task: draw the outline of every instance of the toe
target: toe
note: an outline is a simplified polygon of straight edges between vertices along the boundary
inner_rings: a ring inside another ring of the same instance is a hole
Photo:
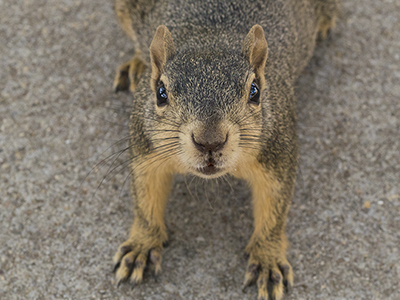
[[[285,290],[286,293],[290,292],[292,288],[293,284],[293,273],[291,265],[286,261],[284,262],[279,264],[279,268],[283,276],[283,283]]]
[[[161,261],[162,263],[161,249],[153,249],[150,251],[150,255],[149,255],[151,263],[154,264],[155,270],[155,276],[157,277],[161,272]]]
[[[274,300],[278,300],[282,299],[284,293],[283,288],[283,277],[278,267],[276,265],[270,272],[270,281],[269,281],[271,288],[271,299]]]
[[[132,247],[128,241],[119,246],[119,247],[113,258],[114,267],[115,271],[119,267],[121,260],[128,252],[132,251]]]
[[[134,284],[139,284],[142,282],[143,278],[143,273],[146,266],[147,255],[143,253],[140,253],[137,257],[135,261],[132,274],[130,278],[131,283]]]
[[[257,281],[258,293],[258,300],[267,300],[269,299],[268,294],[268,284],[269,276],[267,272],[263,271],[261,272],[260,273]]]
[[[117,271],[116,272],[116,281],[118,286],[129,277],[132,272],[136,255],[137,255],[135,252],[131,251],[126,254],[122,259],[120,263],[120,265]]]
[[[256,279],[258,275],[260,266],[259,262],[254,259],[255,258],[250,257],[249,260],[247,267],[244,281],[243,286],[243,292],[245,292],[246,287],[252,284]]]

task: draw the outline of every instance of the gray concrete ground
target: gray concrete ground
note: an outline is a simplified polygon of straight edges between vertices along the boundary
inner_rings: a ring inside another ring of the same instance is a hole
[[[181,177],[176,179],[166,215],[171,241],[163,256],[163,273],[157,282],[147,273],[144,284],[131,290],[127,283],[116,289],[113,279],[111,258],[120,243],[125,240],[132,220],[132,205],[125,179],[129,175],[126,169],[118,170],[98,187],[108,168],[97,167],[85,178],[93,166],[112,153],[123,148],[124,143],[113,143],[127,136],[127,120],[131,95],[113,94],[111,88],[115,67],[132,56],[132,44],[118,26],[110,0],[87,1],[77,0],[24,0],[0,2],[0,299],[256,299],[256,287],[251,287],[245,295],[240,290],[246,263],[243,251],[252,229],[249,193],[244,184],[233,179],[208,182]],[[344,1],[343,13],[331,38],[319,45],[314,58],[298,83],[298,112],[301,159],[297,186],[287,230],[291,246],[288,255],[295,272],[295,290],[285,299],[400,299],[400,2],[395,0]],[[122,163],[128,157],[122,156],[115,163]]]

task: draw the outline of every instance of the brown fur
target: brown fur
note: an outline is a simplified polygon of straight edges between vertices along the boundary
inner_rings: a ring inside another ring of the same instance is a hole
[[[297,165],[298,150],[296,137],[293,86],[296,78],[311,57],[317,35],[324,37],[335,22],[338,4],[336,0],[279,0],[270,2],[257,0],[237,8],[243,2],[204,0],[192,4],[184,2],[172,9],[174,2],[137,0],[116,0],[115,8],[121,25],[134,42],[136,53],[132,59],[118,68],[114,84],[115,91],[130,88],[134,96],[135,108],[132,112],[130,123],[131,145],[132,194],[135,206],[135,217],[128,240],[121,245],[114,257],[117,283],[130,279],[134,283],[141,283],[146,262],[154,263],[156,275],[161,271],[161,253],[163,243],[167,241],[164,213],[173,175],[190,173],[206,178],[215,178],[228,173],[247,182],[252,191],[254,231],[245,250],[249,255],[243,288],[257,281],[259,299],[273,299],[280,300],[293,283],[292,268],[286,258],[287,240],[285,233],[286,217],[293,194]],[[161,84],[168,95],[168,105],[157,107],[156,94]],[[261,104],[248,101],[252,83],[257,83]],[[210,164],[216,173],[204,173]],[[205,7],[214,9],[214,14],[204,13]],[[267,12],[273,12],[273,16],[265,17]],[[224,23],[218,23],[218,15]]]

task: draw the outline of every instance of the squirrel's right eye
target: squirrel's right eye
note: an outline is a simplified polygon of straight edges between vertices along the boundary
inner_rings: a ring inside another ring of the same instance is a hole
[[[254,81],[251,85],[249,97],[249,102],[253,104],[259,105],[260,103],[260,99],[259,101],[260,96],[260,92],[258,87],[257,86],[255,82]]]
[[[158,107],[162,107],[168,105],[168,97],[167,92],[163,83],[161,81],[161,85],[158,87],[157,92],[157,105]]]

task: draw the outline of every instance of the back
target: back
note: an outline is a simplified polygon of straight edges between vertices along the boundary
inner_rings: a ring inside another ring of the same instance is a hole
[[[202,0],[191,1],[179,0],[161,0],[157,1],[133,0],[117,0],[116,7],[117,11],[125,11],[125,15],[129,16],[131,26],[136,31],[136,47],[140,49],[145,56],[145,60],[149,62],[148,50],[156,28],[160,25],[165,25],[170,30],[178,52],[181,47],[206,48],[220,46],[226,46],[232,49],[241,49],[243,39],[253,25],[258,24],[263,27],[269,48],[269,58],[266,67],[275,69],[294,80],[307,63],[312,54],[317,33],[317,23],[321,21],[316,14],[319,3],[334,2],[330,1],[290,0],[264,1],[260,0],[252,1],[224,1]]]

